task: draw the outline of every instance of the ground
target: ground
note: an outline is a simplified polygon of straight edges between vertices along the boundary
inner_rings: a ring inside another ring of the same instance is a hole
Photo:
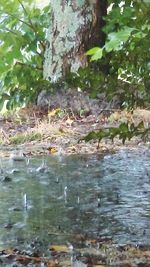
[[[127,141],[124,146],[121,141],[115,138],[114,142],[107,139],[101,141],[98,147],[97,139],[86,143],[83,139],[90,131],[100,129],[117,126],[122,122],[133,122],[137,125],[141,121],[143,121],[146,128],[150,123],[150,110],[136,109],[133,113],[115,109],[103,112],[86,116],[71,114],[58,108],[52,110],[47,112],[40,108],[32,105],[32,107],[24,108],[12,114],[10,113],[7,115],[1,117],[0,126],[0,137],[1,149],[0,154],[3,156],[9,156],[11,150],[18,150],[30,155],[47,154],[51,154],[55,153],[62,154],[83,154],[100,153],[115,150],[122,148],[128,148],[132,149],[137,148],[137,145],[145,145],[140,138],[134,138],[130,141]]]

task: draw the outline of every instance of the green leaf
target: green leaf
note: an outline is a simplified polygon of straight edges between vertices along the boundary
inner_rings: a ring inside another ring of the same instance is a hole
[[[121,123],[119,127],[119,130],[123,132],[128,132],[129,131],[128,124],[129,123]]]
[[[149,32],[150,28],[150,24],[146,23],[147,24],[142,25],[141,29],[144,31],[144,30],[148,30]],[[149,1],[150,0],[148,0],[148,1]]]
[[[90,61],[94,61],[102,58],[103,54],[103,49],[99,47],[95,47],[91,49],[86,52],[86,55],[90,55],[91,57]]]
[[[92,48],[86,52],[86,55],[93,55],[102,49],[98,47],[93,47],[95,48]]]
[[[103,49],[101,48],[98,49],[100,50],[96,50],[98,51],[94,54],[93,55],[90,60],[90,61],[94,61],[102,58],[103,54]]]
[[[87,142],[91,140],[95,140],[98,139],[98,134],[95,132],[93,131],[91,132],[86,136],[82,139],[85,140]]]
[[[108,37],[109,41],[107,43],[106,41],[105,48],[108,53],[109,52],[113,50],[117,51],[121,49],[124,43],[128,40],[131,35],[131,33],[135,30],[134,28],[124,27],[124,29],[117,32],[113,32],[109,34],[108,33]]]
[[[135,30],[135,28],[125,27],[124,28],[124,29],[117,32],[116,34],[116,38],[120,40],[121,41],[126,42],[130,36],[133,31]]]
[[[113,50],[117,51],[121,49],[121,45],[120,40],[116,39],[113,40],[113,39],[109,41],[105,44],[105,48],[107,52],[111,52]]]

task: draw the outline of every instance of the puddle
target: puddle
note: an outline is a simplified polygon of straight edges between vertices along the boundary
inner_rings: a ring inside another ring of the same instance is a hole
[[[18,247],[22,249],[27,249],[32,242],[42,244],[43,250],[53,244],[57,244],[78,243],[77,236],[82,234],[91,238],[97,236],[111,237],[113,242],[120,244],[125,244],[129,243],[138,244],[149,244],[150,236],[150,166],[149,161],[150,155],[148,150],[132,152],[122,150],[116,154],[92,156],[75,156],[59,157],[55,156],[31,158],[29,162],[22,161],[10,162],[11,160],[1,159],[0,192],[0,247]]]

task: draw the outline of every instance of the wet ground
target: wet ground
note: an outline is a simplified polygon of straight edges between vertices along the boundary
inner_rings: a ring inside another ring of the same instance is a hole
[[[4,158],[1,159],[0,191],[0,247],[4,249],[10,247],[32,252],[40,247],[40,255],[49,255],[47,252],[48,247],[55,245],[63,245],[72,246],[78,249],[89,245],[88,240],[108,241],[119,246],[130,244],[134,246],[150,246],[150,166],[149,162],[150,156],[149,148],[142,148],[138,150],[132,151],[125,149],[115,153],[110,154],[92,155],[74,155],[70,156],[52,155],[45,157],[32,157],[23,161],[15,161]]]

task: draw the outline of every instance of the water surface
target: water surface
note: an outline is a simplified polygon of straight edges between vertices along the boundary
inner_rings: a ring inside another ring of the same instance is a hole
[[[112,238],[113,242],[120,244],[135,243],[149,244],[150,236],[150,163],[149,165],[150,154],[147,149],[139,151],[132,151],[122,150],[113,154],[106,155],[76,156],[71,156],[61,157],[55,156],[31,158],[29,164],[25,162],[10,162],[10,160],[2,159],[1,164],[2,170],[0,180],[0,247],[16,246],[27,248],[29,243],[36,240],[43,242],[45,247],[52,244],[65,244],[68,242],[77,243],[76,236],[79,234],[85,234],[90,237],[103,236],[108,236]],[[39,166],[42,166],[43,162],[46,167],[45,172],[39,171]]]

